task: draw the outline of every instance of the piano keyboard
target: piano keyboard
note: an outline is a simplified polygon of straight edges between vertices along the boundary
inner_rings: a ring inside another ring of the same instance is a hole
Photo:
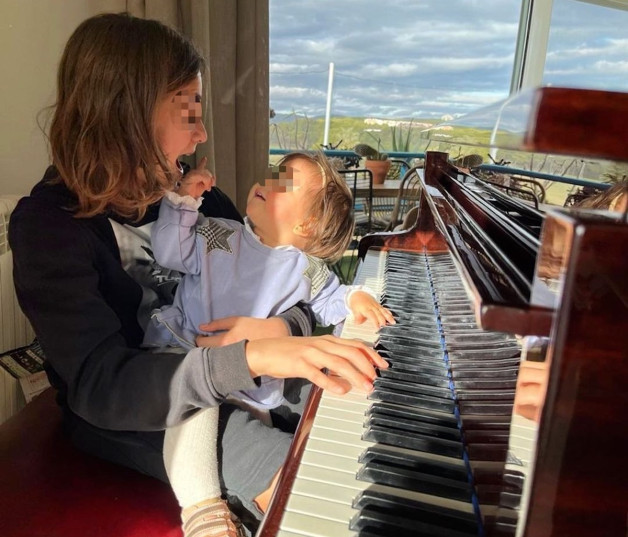
[[[520,349],[513,336],[478,329],[468,299],[449,254],[370,251],[359,268],[355,283],[369,286],[394,313],[398,322],[375,333],[370,325],[355,325],[349,317],[342,328],[341,337],[359,339],[376,347],[392,366],[375,381],[375,391],[368,396],[355,390],[344,396],[323,392],[277,535],[322,537],[422,535],[456,537],[484,534],[483,525],[494,518],[509,520],[500,504],[515,508],[521,487],[517,472],[503,472]]]

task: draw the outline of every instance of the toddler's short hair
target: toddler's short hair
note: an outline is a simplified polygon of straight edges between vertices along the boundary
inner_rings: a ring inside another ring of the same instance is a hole
[[[313,193],[311,202],[306,218],[313,224],[309,227],[310,235],[304,251],[308,254],[322,259],[330,264],[340,259],[350,244],[354,231],[353,200],[351,192],[346,183],[324,154],[319,151],[314,153],[294,152],[286,155],[280,160],[280,165],[284,165],[297,158],[304,159],[316,165],[320,171],[323,187]]]

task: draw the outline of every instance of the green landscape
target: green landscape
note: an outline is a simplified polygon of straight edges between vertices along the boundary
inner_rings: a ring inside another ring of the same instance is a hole
[[[493,160],[489,156],[490,131],[452,125],[430,119],[389,120],[385,119],[346,117],[333,117],[330,121],[328,149],[351,150],[359,143],[366,143],[384,153],[391,152],[423,153],[428,150],[449,152],[451,159],[471,154],[481,155],[484,164],[492,164]],[[507,165],[516,168],[566,177],[590,180],[597,182],[616,182],[628,176],[628,165],[565,156],[547,155],[500,149],[493,153],[494,163]],[[324,117],[311,118],[294,113],[271,118],[270,125],[270,147],[275,149],[294,150],[314,150],[322,148],[324,137]],[[577,186],[551,181],[541,180],[546,193],[546,203],[562,206],[567,196],[577,190]]]

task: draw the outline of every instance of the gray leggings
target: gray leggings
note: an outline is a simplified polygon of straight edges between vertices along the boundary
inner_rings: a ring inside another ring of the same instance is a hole
[[[285,395],[288,403],[271,412],[274,428],[267,427],[244,410],[232,404],[224,403],[220,406],[218,438],[219,473],[223,490],[253,517],[260,520],[261,514],[254,504],[253,499],[267,489],[273,477],[285,460],[292,438],[293,433],[312,385],[300,379],[291,379],[286,382]],[[164,432],[131,432],[103,430],[95,427],[68,411],[65,416],[65,422],[72,441],[78,448],[97,456],[134,469],[168,483],[162,455]]]

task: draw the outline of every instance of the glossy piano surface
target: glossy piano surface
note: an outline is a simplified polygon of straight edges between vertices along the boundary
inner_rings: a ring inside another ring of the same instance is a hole
[[[628,226],[620,215],[599,215],[583,212],[571,214],[553,213],[546,223],[546,234],[554,238],[552,246],[548,240],[541,252],[540,264],[546,267],[545,276],[553,281],[559,290],[560,298],[545,365],[546,379],[539,383],[547,386],[539,408],[539,437],[527,519],[523,535],[624,536],[628,528],[628,469],[624,448],[627,442],[626,411],[628,404],[628,239]],[[557,263],[554,254],[563,247],[572,252],[566,264]]]
[[[482,328],[520,334],[549,334],[554,309],[532,302],[532,291],[535,279],[535,268],[540,241],[539,237],[544,218],[542,214],[517,200],[512,200],[480,180],[467,176],[450,164],[446,152],[427,152],[417,223],[409,232],[371,235],[364,238],[360,245],[360,257],[371,247],[398,249],[424,249],[430,252],[451,252],[473,302],[478,323]]]
[[[493,147],[549,154],[555,154],[623,161],[627,160],[625,142],[628,138],[628,125],[625,120],[628,115],[628,93],[560,87],[538,87],[522,91],[503,100],[449,122],[441,123],[439,127],[450,125],[462,128],[485,131],[491,134],[490,140]],[[423,134],[428,138],[438,130],[427,129]]]

